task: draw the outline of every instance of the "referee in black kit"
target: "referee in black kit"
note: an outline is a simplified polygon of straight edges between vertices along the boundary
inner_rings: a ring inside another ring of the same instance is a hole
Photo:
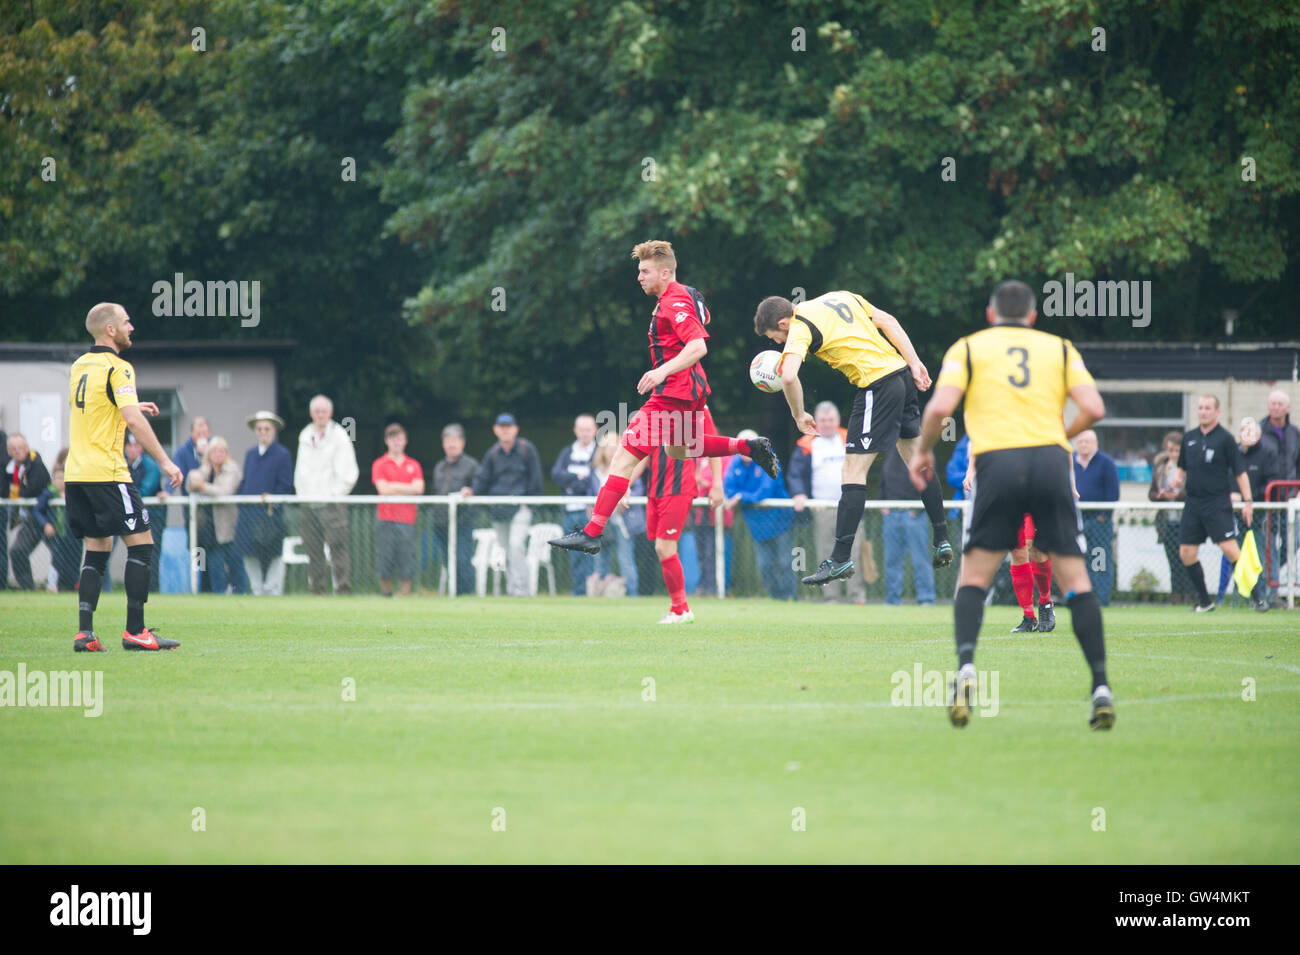
[[[1199,545],[1208,537],[1219,546],[1228,560],[1235,565],[1240,553],[1236,537],[1237,529],[1231,498],[1232,489],[1230,479],[1234,477],[1242,498],[1243,517],[1248,527],[1252,519],[1252,496],[1245,463],[1233,436],[1219,424],[1220,402],[1215,395],[1203,395],[1198,399],[1197,412],[1199,427],[1185,432],[1177,463],[1175,485],[1186,489],[1186,500],[1180,531],[1180,557],[1197,592],[1198,602],[1194,612],[1214,611],[1217,605],[1208,593],[1198,555]]]

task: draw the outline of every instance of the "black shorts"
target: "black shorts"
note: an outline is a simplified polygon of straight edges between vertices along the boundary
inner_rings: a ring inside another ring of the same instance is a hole
[[[148,509],[144,507],[137,488],[130,482],[119,483],[105,482],[86,483],[68,482],[65,486],[66,508],[69,532],[76,538],[95,538],[124,536],[151,530]]]
[[[920,432],[920,414],[917,391],[909,371],[906,367],[881,378],[856,393],[847,431],[846,454],[877,453],[896,446],[900,438],[916,438]]]
[[[978,548],[993,551],[1007,551],[1016,547],[1026,513],[1031,516],[1035,527],[1035,547],[1040,551],[1069,556],[1083,556],[1085,549],[1080,513],[1076,507],[1070,477],[1070,452],[1056,444],[1033,447],[986,451],[976,456],[971,521],[963,551]]]
[[[1230,499],[1226,494],[1223,498],[1201,499],[1188,498],[1182,513],[1179,534],[1179,545],[1200,545],[1207,537],[1215,543],[1236,538],[1237,526]]]

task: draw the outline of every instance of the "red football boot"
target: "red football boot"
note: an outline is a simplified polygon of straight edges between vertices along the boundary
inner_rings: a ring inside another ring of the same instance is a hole
[[[74,652],[107,652],[107,648],[102,645],[93,632],[83,631],[79,631],[74,640]]]
[[[134,635],[124,632],[123,639],[123,646],[125,650],[144,651],[153,651],[175,649],[181,645],[178,641],[163,638],[158,636],[148,628],[144,628],[139,634]]]

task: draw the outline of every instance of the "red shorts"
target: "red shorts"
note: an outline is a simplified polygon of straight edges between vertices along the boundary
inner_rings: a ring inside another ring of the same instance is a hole
[[[1018,536],[1018,540],[1017,547],[1025,547],[1029,541],[1033,540],[1035,536],[1035,527],[1032,518],[1029,514],[1025,514],[1023,520]]]
[[[695,400],[670,398],[653,394],[648,401],[634,414],[622,436],[621,444],[641,458],[660,447],[682,446],[693,450],[696,457],[702,449],[702,438],[706,433],[705,424],[708,419],[706,408],[707,395]]]
[[[651,540],[662,539],[677,540],[686,526],[693,498],[689,493],[648,498],[646,512],[647,538]]]

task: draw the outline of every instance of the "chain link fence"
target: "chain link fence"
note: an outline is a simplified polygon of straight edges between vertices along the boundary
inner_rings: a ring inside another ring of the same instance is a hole
[[[270,495],[263,498],[195,496],[147,499],[156,540],[152,590],[165,593],[230,592],[262,595],[402,591],[405,579],[415,591],[445,595],[515,596],[576,594],[604,598],[666,594],[659,561],[645,533],[645,498],[633,498],[609,520],[601,553],[593,557],[552,549],[546,542],[585,522],[594,498],[558,497],[354,496],[332,501]],[[868,501],[851,578],[814,591],[797,583],[831,552],[836,503],[812,500],[798,512],[790,499],[712,510],[699,498],[680,537],[679,550],[689,595],[865,602],[927,602],[950,599],[955,591],[958,561],[937,571],[930,568],[930,525],[916,502]],[[1192,588],[1178,557],[1179,503],[1116,503],[1080,503],[1094,588],[1111,602],[1190,601]],[[81,567],[82,543],[67,534],[60,497],[49,503],[56,524],[39,527],[30,501],[0,500],[6,528],[8,587],[72,590]],[[1292,607],[1299,593],[1294,572],[1300,527],[1300,497],[1284,503],[1255,505],[1253,529],[1272,590]],[[1218,547],[1205,542],[1199,551],[1208,588],[1234,596]],[[949,502],[949,534],[958,550],[969,501]],[[1015,603],[1005,562],[990,594],[991,603]],[[108,587],[121,580],[126,548],[118,541],[109,566]]]

